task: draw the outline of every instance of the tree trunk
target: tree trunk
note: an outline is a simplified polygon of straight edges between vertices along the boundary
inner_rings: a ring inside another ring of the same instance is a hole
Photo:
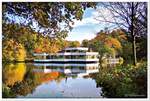
[[[135,66],[137,62],[136,53],[136,39],[135,41],[136,37],[134,31],[134,19],[135,15],[134,10],[134,3],[132,1],[132,8],[131,21],[131,30],[130,28],[131,31],[132,41],[133,55],[133,63]]]
[[[132,42],[133,46],[132,45],[133,49],[133,54],[134,64],[135,66],[137,62],[136,53],[136,45],[135,36],[133,36],[133,44]]]

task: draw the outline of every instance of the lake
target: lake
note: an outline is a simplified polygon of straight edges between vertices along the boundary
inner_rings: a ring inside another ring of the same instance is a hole
[[[94,77],[98,72],[99,74],[99,68],[98,64],[93,63],[87,64],[50,64],[42,63],[44,64],[36,63],[18,63],[14,64],[3,64],[2,74],[3,84],[3,97],[8,98],[13,98],[11,97],[20,98],[102,98],[102,92],[101,87],[97,87],[96,81],[95,81]]]

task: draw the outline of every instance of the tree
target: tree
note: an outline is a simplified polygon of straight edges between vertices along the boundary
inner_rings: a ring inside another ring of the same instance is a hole
[[[122,29],[115,29],[117,30],[113,30],[110,34],[111,37],[115,38],[121,42],[122,43],[128,40],[127,39],[126,31]]]
[[[90,43],[90,49],[91,47],[93,51],[97,51],[99,54],[99,62],[102,63],[102,58],[106,57],[104,58],[111,56],[112,54],[113,56],[115,52],[114,49],[109,47],[99,40],[95,40],[94,42]]]
[[[122,54],[121,55],[125,61],[125,63],[132,63],[132,59],[133,55],[132,50],[132,43],[127,41],[126,42],[125,41],[123,45],[122,43]]]
[[[80,46],[80,42],[78,41],[69,41],[69,47],[79,47]]]
[[[89,2],[87,3],[83,2],[83,3],[79,2],[75,3],[71,2],[40,2],[42,3],[36,2],[3,2],[2,5],[2,28],[3,34],[2,32],[3,40],[3,61],[5,57],[5,59],[12,60],[18,59],[19,55],[20,57],[20,52],[25,54],[26,50],[27,56],[31,58],[34,51],[34,50],[39,51],[50,53],[55,53],[59,51],[61,49],[68,46],[68,43],[63,40],[67,37],[68,31],[72,29],[70,24],[73,24],[73,19],[81,20],[85,9],[91,7],[93,7],[92,8],[96,6],[96,3]],[[14,54],[14,50],[13,43],[15,43],[21,45],[22,49],[26,49],[24,52],[19,49],[19,51],[15,51],[17,53],[15,54]],[[11,44],[7,46],[8,42],[6,41],[10,41]],[[75,42],[74,45],[76,46],[80,45]],[[10,39],[11,40],[15,41],[11,43]],[[64,44],[61,43],[65,42]]]
[[[21,45],[23,44],[18,44],[18,45],[14,54],[15,54],[15,60],[18,61],[24,61],[26,57],[26,52],[24,46]]]
[[[95,42],[99,41],[98,42],[100,41],[102,43],[101,46],[98,46],[101,47],[106,48],[107,46],[107,50],[109,48],[113,51],[111,52],[115,52],[113,54],[115,58],[115,54],[120,51],[122,50],[122,46],[121,43],[117,38],[113,37],[112,37],[111,33],[112,34],[111,32],[107,32],[107,34],[105,31],[102,31],[98,32],[96,37],[91,40],[90,39],[90,43],[95,44]],[[95,48],[96,48],[99,48],[97,47],[93,47],[94,49],[95,50]],[[90,44],[89,46],[91,46]],[[103,47],[104,46],[106,47]]]
[[[82,46],[84,47],[88,47],[88,44],[89,40],[85,39],[82,41]]]
[[[16,19],[18,19],[20,25],[28,26],[32,27],[35,31],[40,32],[44,35],[47,35],[51,37],[59,37],[60,35],[59,33],[61,32],[61,35],[61,36],[65,36],[63,35],[64,34],[63,32],[68,30],[71,29],[70,23],[73,23],[72,19],[82,20],[81,19],[85,9],[91,7],[95,7],[96,5],[96,3],[90,2],[68,2],[3,2],[2,5],[2,15],[3,23],[17,23]]]
[[[3,24],[3,29],[2,27],[3,33],[3,41],[2,39],[3,43],[1,44],[5,44],[6,41],[4,40],[14,40],[15,42],[20,44],[25,47],[25,49],[27,52],[27,56],[31,56],[35,47],[36,42],[38,37],[37,33],[34,31],[29,27],[21,26],[18,24]]]
[[[140,62],[142,60],[147,61],[147,38],[145,37],[141,38],[137,38],[136,40],[137,44],[136,43],[137,49],[137,54],[138,52],[137,57],[137,58]]]
[[[18,61],[24,61],[26,57],[26,51],[23,45],[19,43],[18,43],[12,39],[8,40],[3,40],[2,48],[3,47],[2,49],[3,61],[15,61],[13,60]]]
[[[39,36],[41,37],[37,40],[36,45],[34,51],[34,52],[39,53],[45,52],[46,53],[56,53],[66,47],[67,47],[67,44],[65,40],[60,40],[62,39],[58,40],[60,39],[52,39],[48,37]]]
[[[99,21],[113,24],[113,26],[116,26],[127,30],[128,34],[132,39],[133,55],[134,64],[135,66],[137,62],[136,51],[136,38],[145,35],[147,36],[147,3],[145,2],[111,2],[107,3],[101,3],[101,7],[102,6],[108,10],[110,15],[111,15],[111,19],[110,16],[105,17],[101,11],[101,9],[98,10],[99,14],[95,19],[99,20]],[[99,18],[104,18],[103,20]]]
[[[13,55],[12,58],[15,58],[12,60],[23,60],[23,58],[25,57],[21,56],[21,53],[23,56],[23,52],[24,52],[24,56],[27,55],[27,58],[32,58],[33,51],[34,52],[38,52],[36,53],[42,52],[51,53],[55,53],[62,49],[67,45],[64,40],[65,39],[60,39],[64,36],[61,36],[61,33],[59,33],[60,35],[58,38],[54,39],[47,36],[43,36],[40,32],[40,34],[38,34],[33,30],[29,27],[23,26],[19,26],[19,24],[2,24],[4,25],[3,30],[3,43],[2,43],[4,47],[3,48],[3,56],[9,59],[8,56],[10,53],[10,56]],[[18,51],[14,51],[16,52],[13,54],[11,54],[12,52],[7,47],[7,50],[5,49],[9,44],[12,45],[11,47],[10,45],[11,50],[15,50],[13,46],[13,44],[14,43],[15,45],[15,43],[20,45]],[[8,43],[8,40],[14,40],[12,41],[14,42],[10,41],[8,45],[7,41]],[[65,31],[64,33],[66,33]],[[64,42],[64,46],[63,44]],[[6,52],[8,53],[5,53]],[[11,59],[11,56],[10,58]],[[18,59],[19,58],[21,59]]]
[[[117,50],[121,49],[122,48],[121,43],[115,38],[110,37],[106,38],[106,39],[104,43],[108,46]]]

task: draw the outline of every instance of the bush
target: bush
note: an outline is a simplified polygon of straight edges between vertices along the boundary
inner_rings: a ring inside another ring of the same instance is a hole
[[[119,57],[119,64],[122,65],[124,61],[125,60],[121,57]]]
[[[126,65],[117,65],[114,67],[113,68],[111,67],[100,68],[100,72],[97,76],[96,78],[97,86],[103,87],[102,88],[103,93],[104,95],[102,96],[109,97],[142,97],[147,97],[147,63],[145,62],[141,63],[140,62],[138,66],[136,66],[136,67],[130,64]]]

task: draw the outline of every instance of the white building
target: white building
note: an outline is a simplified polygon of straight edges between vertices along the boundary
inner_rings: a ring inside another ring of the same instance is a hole
[[[90,52],[89,53],[88,48],[82,47],[75,47],[73,48],[67,48],[55,54],[48,54],[44,53],[40,54],[38,53],[34,53],[35,58],[34,61],[35,62],[45,62],[54,63],[58,63],[58,62],[60,63],[65,62],[63,63],[67,62],[74,63],[78,63],[82,62],[80,63],[87,62],[85,63],[97,62],[99,61],[98,56],[98,52]]]

